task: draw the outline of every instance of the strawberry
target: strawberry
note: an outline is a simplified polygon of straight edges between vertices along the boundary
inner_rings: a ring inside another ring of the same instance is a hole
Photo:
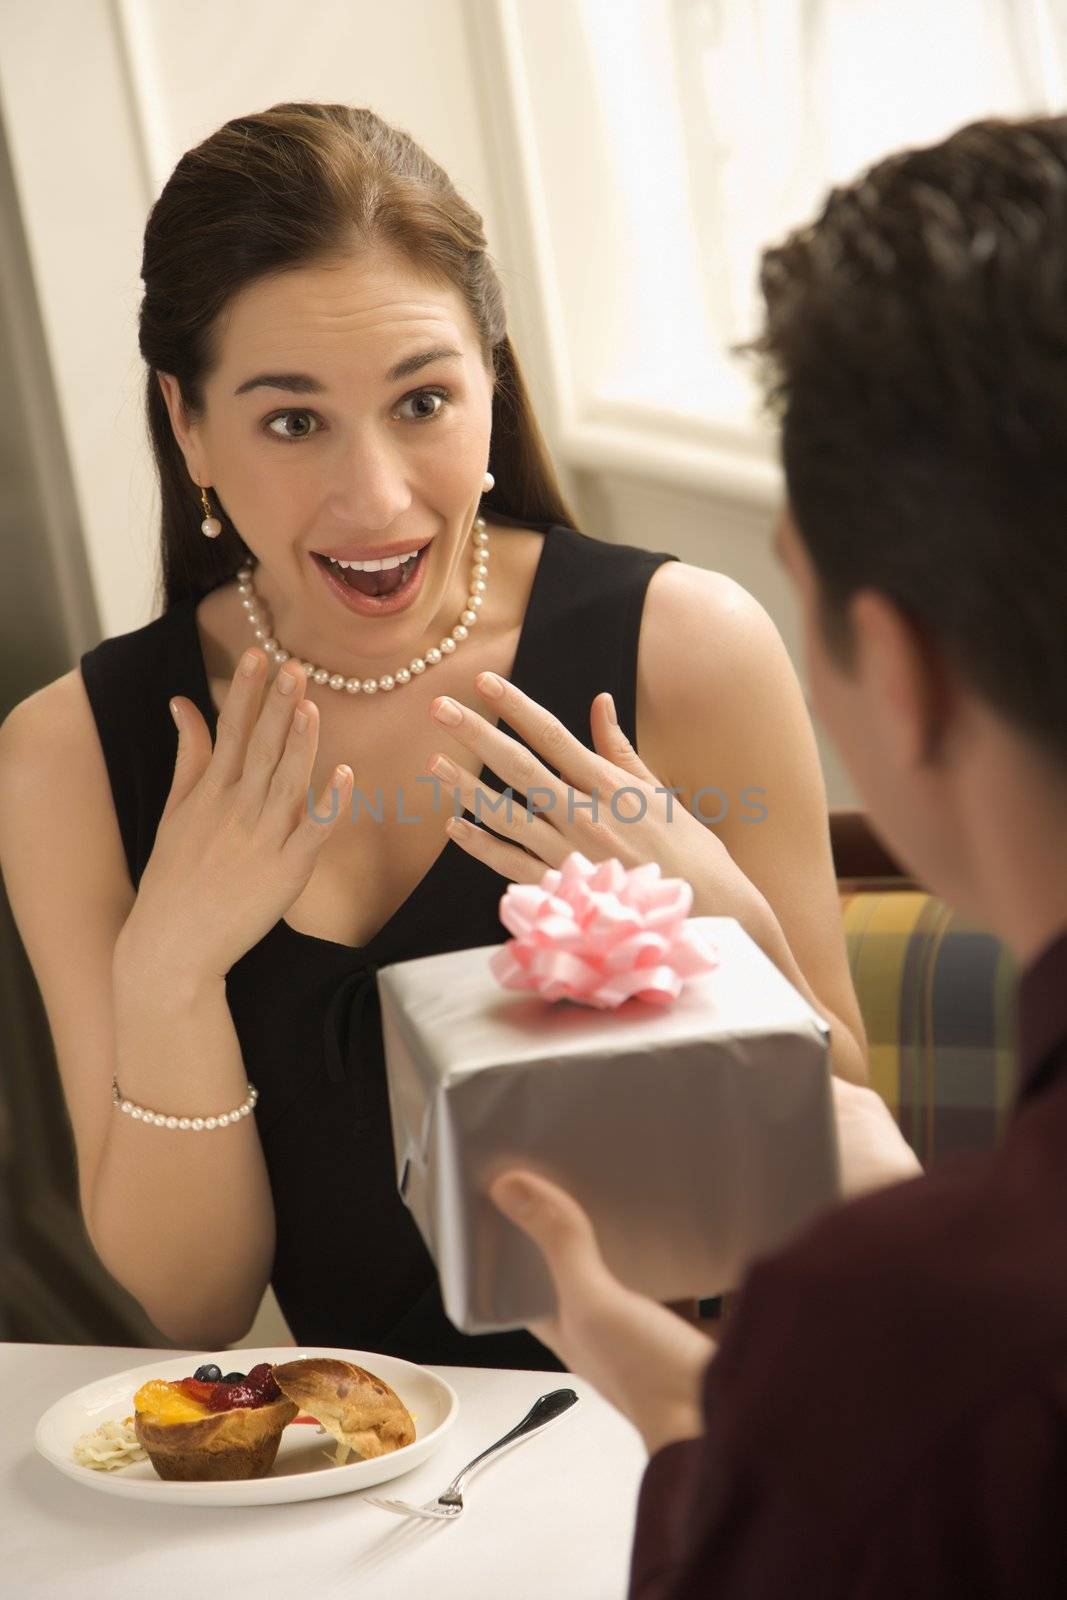
[[[270,1403],[280,1398],[281,1393],[274,1378],[272,1366],[268,1363],[261,1363],[252,1368],[247,1377],[246,1381],[248,1385],[260,1398],[262,1404]]]
[[[219,1383],[212,1386],[215,1392],[207,1403],[210,1410],[214,1412],[244,1407],[252,1408],[261,1403],[255,1391],[246,1382],[230,1384]]]
[[[189,1398],[205,1405],[210,1405],[215,1392],[219,1388],[218,1384],[196,1379],[191,1376],[177,1381],[173,1386],[179,1389]]]

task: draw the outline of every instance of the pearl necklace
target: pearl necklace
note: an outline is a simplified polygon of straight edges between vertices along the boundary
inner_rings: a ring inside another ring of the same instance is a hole
[[[480,516],[474,522],[471,582],[466,604],[455,627],[422,657],[417,657],[394,673],[375,678],[346,677],[306,660],[300,661],[309,681],[351,694],[372,694],[380,690],[387,692],[406,684],[455,651],[457,645],[468,638],[470,629],[477,623],[487,589],[488,533],[484,519]],[[252,563],[246,563],[237,573],[241,605],[245,610],[256,639],[279,666],[290,659],[290,654],[273,635],[260,608],[264,604],[256,594],[252,582]]]

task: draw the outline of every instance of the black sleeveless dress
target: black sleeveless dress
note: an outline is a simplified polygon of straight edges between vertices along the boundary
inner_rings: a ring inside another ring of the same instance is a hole
[[[450,841],[393,916],[363,947],[355,948],[299,932],[282,919],[226,975],[227,996],[248,1077],[260,1091],[254,1113],[272,1188],[277,1224],[272,1286],[297,1344],[381,1351],[422,1363],[563,1370],[554,1354],[526,1330],[473,1336],[460,1333],[445,1316],[433,1261],[397,1191],[376,980],[377,969],[386,963],[506,941],[497,910],[508,881]],[[562,526],[521,523],[494,515],[494,521],[546,532],[510,679],[589,745],[589,709],[597,692],[611,691],[623,731],[635,743],[637,644],[646,588],[655,569],[675,556],[597,540]],[[80,665],[104,753],[132,884],[136,889],[150,854],[173,774],[177,736],[167,703],[177,693],[197,704],[214,736],[217,721],[196,624],[194,599],[185,599],[139,630],[106,640],[81,657]],[[218,1196],[220,1228],[241,1228],[223,1189]],[[500,792],[505,783],[486,765],[480,780]],[[501,721],[501,730],[525,745],[517,731]]]

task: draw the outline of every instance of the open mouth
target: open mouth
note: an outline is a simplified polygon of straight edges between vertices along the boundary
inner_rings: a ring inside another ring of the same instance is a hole
[[[327,573],[350,589],[373,599],[390,597],[399,593],[410,584],[421,564],[428,546],[423,547],[411,558],[393,567],[369,571],[347,568],[316,552],[312,552],[313,557]]]

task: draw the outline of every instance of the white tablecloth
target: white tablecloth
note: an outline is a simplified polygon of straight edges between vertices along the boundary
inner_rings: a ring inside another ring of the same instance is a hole
[[[573,1386],[582,1401],[567,1418],[488,1464],[471,1482],[459,1522],[439,1525],[401,1518],[364,1502],[361,1492],[281,1505],[232,1508],[152,1506],[85,1487],[58,1471],[34,1449],[36,1421],[53,1402],[90,1381],[175,1354],[174,1350],[0,1343],[0,1594],[23,1600],[246,1600],[325,1600],[336,1596],[396,1600],[624,1600],[636,1503],[646,1456],[640,1436],[581,1379],[554,1373],[439,1367],[460,1397],[460,1415],[438,1452],[411,1473],[369,1492],[420,1502],[439,1492],[460,1467],[520,1420],[538,1395],[556,1387]]]

